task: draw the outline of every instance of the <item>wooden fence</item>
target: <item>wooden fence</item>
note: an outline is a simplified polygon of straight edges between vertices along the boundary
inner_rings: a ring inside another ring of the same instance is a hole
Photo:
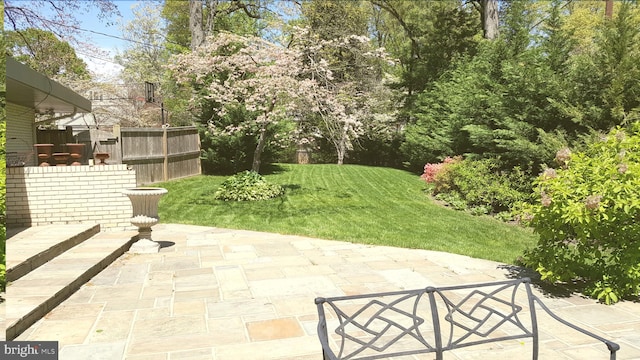
[[[54,144],[53,152],[62,152],[66,151],[64,144],[69,143],[75,143],[76,141],[73,135],[72,127],[69,126],[62,130],[58,130],[46,129],[37,131],[37,138],[36,143],[41,144]]]
[[[103,152],[110,154],[106,164],[126,164],[132,167],[136,172],[136,185],[148,184],[201,174],[200,151],[200,142],[197,128],[193,126],[169,128],[121,128],[115,125],[112,131],[106,131],[93,129],[81,132],[73,137],[70,127],[65,130],[38,130],[38,143],[53,143],[56,152],[64,151],[64,144],[72,142],[85,143],[85,155],[82,162],[86,164],[95,153]]]
[[[200,153],[200,142],[197,129],[192,126],[187,127],[167,128],[121,128],[119,138],[121,143],[122,153],[122,162],[132,167],[136,173],[136,181],[138,185],[147,184],[201,174]]]

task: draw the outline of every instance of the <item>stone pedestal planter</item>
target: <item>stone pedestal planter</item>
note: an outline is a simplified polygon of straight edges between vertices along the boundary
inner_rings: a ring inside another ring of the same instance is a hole
[[[159,222],[158,209],[158,204],[161,197],[168,192],[166,189],[153,187],[138,187],[140,188],[127,189],[122,192],[128,196],[132,204],[133,210],[133,216],[130,220],[132,224],[138,228],[138,241],[131,246],[129,252],[134,253],[157,253],[161,245],[151,239],[151,227]]]

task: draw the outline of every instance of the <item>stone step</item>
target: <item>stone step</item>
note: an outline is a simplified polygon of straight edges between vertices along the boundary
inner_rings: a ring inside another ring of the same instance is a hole
[[[23,230],[12,235],[10,229],[7,241],[6,278],[9,283],[15,281],[73,247],[88,239],[92,236],[100,232],[100,225],[96,224],[73,224],[69,225],[52,225],[32,227]]]
[[[9,283],[6,290],[6,340],[12,340],[27,329],[75,292],[87,282],[128,250],[132,244],[136,231],[127,232],[105,232],[99,233],[71,248],[13,282]]]

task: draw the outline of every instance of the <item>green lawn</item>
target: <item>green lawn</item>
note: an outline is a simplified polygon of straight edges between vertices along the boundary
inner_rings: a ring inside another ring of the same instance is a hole
[[[423,181],[414,174],[395,169],[348,165],[302,165],[280,164],[275,172],[265,177],[270,181],[286,187],[286,194],[283,198],[254,202],[225,202],[214,200],[213,195],[226,176],[201,176],[158,184],[170,191],[160,202],[160,218],[163,223],[179,223],[300,235],[353,242],[435,250],[461,254],[473,257],[511,263],[527,248],[533,246],[535,238],[531,231],[502,223],[486,216],[478,217],[448,209],[433,203],[425,193]]]

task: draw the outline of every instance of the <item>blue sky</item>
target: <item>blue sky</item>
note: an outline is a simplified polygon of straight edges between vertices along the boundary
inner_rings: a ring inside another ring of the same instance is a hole
[[[118,37],[123,37],[118,24],[108,25],[103,21],[99,21],[97,16],[98,12],[97,8],[92,8],[88,14],[84,14],[78,19],[81,23],[82,28],[93,31],[93,32],[84,32],[83,35],[92,39],[94,44],[103,48],[108,48],[113,49],[117,48],[121,51],[126,46],[126,42],[115,38],[96,34],[95,32],[102,33]],[[133,19],[133,15],[131,8],[139,1],[127,1],[117,0],[113,2],[118,7],[121,17],[114,16],[110,21],[116,23],[120,21],[125,23]]]
[[[93,8],[87,13],[78,18],[81,24],[81,28],[89,31],[82,31],[82,37],[95,46],[109,53],[108,57],[112,58],[118,51],[122,52],[127,46],[127,42],[121,39],[122,35],[119,24],[133,20],[133,14],[131,8],[139,1],[125,1],[117,0],[113,2],[117,5],[120,14],[120,18],[115,16],[109,19],[110,25],[105,21],[98,20],[98,12],[97,8]],[[107,81],[114,77],[119,71],[121,67],[113,62],[103,60],[99,58],[82,52],[82,49],[76,49],[78,56],[82,58],[88,65],[89,69],[97,76],[99,80]]]

